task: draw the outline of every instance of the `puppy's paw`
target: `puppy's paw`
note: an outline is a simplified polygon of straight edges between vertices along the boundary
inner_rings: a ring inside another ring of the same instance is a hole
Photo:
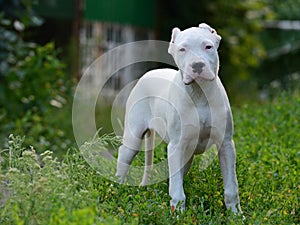
[[[185,209],[185,201],[181,201],[176,204],[176,205],[171,203],[171,212],[174,213],[176,211],[180,211],[182,213]],[[179,204],[179,208],[178,206]]]

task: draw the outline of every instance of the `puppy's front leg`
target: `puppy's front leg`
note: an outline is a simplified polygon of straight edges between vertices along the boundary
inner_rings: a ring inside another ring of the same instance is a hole
[[[236,156],[234,144],[233,140],[228,141],[224,142],[219,150],[218,155],[220,163],[223,178],[225,195],[225,204],[227,209],[231,209],[234,213],[241,212],[240,202],[238,192],[238,183],[236,175]]]
[[[184,170],[183,157],[183,151],[178,146],[174,146],[170,143],[169,142],[168,149],[168,155],[169,177],[169,195],[171,196],[170,207],[171,205],[171,210],[173,213],[178,203],[181,202],[182,204],[180,207],[181,210],[184,210],[185,204],[185,200],[186,198],[183,187]]]

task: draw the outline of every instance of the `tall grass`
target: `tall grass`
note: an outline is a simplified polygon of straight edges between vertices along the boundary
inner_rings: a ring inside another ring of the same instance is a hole
[[[185,189],[187,197],[186,211],[182,213],[171,213],[169,208],[168,181],[145,187],[133,187],[120,185],[102,177],[87,164],[77,148],[70,149],[62,161],[57,160],[49,150],[38,155],[33,147],[23,145],[24,139],[18,136],[11,135],[7,144],[8,148],[0,151],[0,224],[171,224],[299,224],[299,203],[300,133],[300,96],[283,94],[272,102],[261,105],[249,105],[233,109],[235,124],[235,140],[237,152],[237,168],[241,205],[244,212],[245,220],[240,216],[235,216],[225,209],[223,198],[223,185],[218,161],[216,159],[205,171],[201,170],[201,156],[197,156],[193,166],[185,180]]]

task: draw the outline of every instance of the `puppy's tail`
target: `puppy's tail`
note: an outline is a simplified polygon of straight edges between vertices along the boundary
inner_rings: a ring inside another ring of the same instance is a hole
[[[150,177],[153,166],[154,145],[155,135],[155,131],[153,130],[148,130],[145,135],[145,162],[144,173],[142,181],[141,186],[143,186],[147,185],[148,182]]]

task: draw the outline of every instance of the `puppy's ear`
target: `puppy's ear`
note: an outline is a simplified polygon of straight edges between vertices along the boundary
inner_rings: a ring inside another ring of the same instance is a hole
[[[175,27],[174,29],[173,27],[171,39],[168,50],[169,55],[170,54],[172,54],[174,46],[175,40],[178,34],[181,32],[179,28]]]
[[[212,34],[215,30],[208,25],[209,24],[204,23],[200,23],[199,25],[199,29],[200,28],[206,29],[209,30]]]
[[[206,29],[211,33],[214,35],[215,39],[216,47],[218,48],[219,45],[221,40],[222,39],[220,35],[217,34],[216,30],[211,27],[207,24],[205,23],[201,23],[200,25],[199,23],[199,28]]]

